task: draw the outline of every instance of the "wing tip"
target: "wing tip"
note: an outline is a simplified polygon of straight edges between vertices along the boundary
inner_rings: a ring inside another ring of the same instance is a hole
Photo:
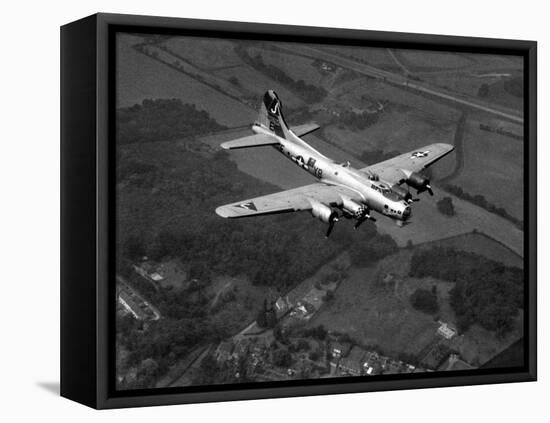
[[[215,209],[215,213],[219,216],[223,218],[227,218],[231,217],[229,212],[229,208],[226,206],[220,206]]]
[[[455,148],[455,146],[451,144],[447,143],[437,143],[436,145],[440,147],[448,150],[449,151],[453,151]]]

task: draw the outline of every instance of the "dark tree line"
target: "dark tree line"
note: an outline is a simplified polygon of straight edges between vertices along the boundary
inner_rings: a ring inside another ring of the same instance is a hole
[[[411,258],[410,275],[414,277],[432,277],[457,283],[451,291],[450,303],[458,318],[458,329],[464,332],[472,323],[477,323],[488,330],[494,331],[499,335],[503,335],[511,329],[515,318],[523,307],[523,272],[520,268],[509,267],[476,254],[452,249],[435,248],[416,252]]]
[[[518,228],[523,229],[523,221],[520,220],[512,216],[503,208],[495,205],[491,203],[482,195],[473,195],[466,192],[461,187],[449,184],[445,184],[444,189],[450,193],[462,199],[470,202],[490,212],[498,215],[508,220],[518,227]]]
[[[145,99],[142,103],[126,108],[118,109],[116,113],[116,131],[118,144],[171,140],[181,138],[197,136],[211,132],[221,130],[225,128],[210,117],[206,111],[200,111],[192,104],[184,104],[178,99],[159,99],[155,100]]]
[[[338,124],[343,124],[354,129],[361,130],[365,129],[377,123],[379,118],[378,113],[370,113],[366,112],[356,113],[351,110],[343,110],[338,119]]]

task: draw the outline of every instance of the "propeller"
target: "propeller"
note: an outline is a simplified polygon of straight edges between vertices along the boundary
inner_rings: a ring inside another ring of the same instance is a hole
[[[334,227],[335,223],[339,220],[335,212],[330,218],[328,224],[329,225],[326,233],[326,237],[327,239],[330,235]]]
[[[363,222],[367,220],[371,220],[374,222],[376,222],[376,218],[372,217],[369,213],[369,210],[365,208],[362,214],[357,220],[357,221],[354,226],[354,229],[357,229]]]
[[[430,184],[426,184],[423,188],[417,190],[417,194],[419,194],[425,191],[428,191],[431,197],[432,195],[433,197],[434,193]]]
[[[420,201],[420,198],[413,198],[411,192],[410,194],[410,189],[411,188],[407,187],[407,192],[404,197],[404,199],[407,203],[411,204],[411,203]],[[421,191],[417,192],[420,193],[420,192]]]

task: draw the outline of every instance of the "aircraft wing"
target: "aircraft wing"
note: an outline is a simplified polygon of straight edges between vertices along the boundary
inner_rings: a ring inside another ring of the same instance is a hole
[[[315,202],[319,202],[329,206],[337,206],[342,204],[342,197],[343,195],[352,199],[360,200],[359,194],[353,191],[343,187],[329,185],[321,183],[312,184],[293,189],[245,200],[232,204],[225,205],[217,208],[216,213],[220,216],[226,218],[238,218],[252,216],[272,214],[308,210],[310,210]]]
[[[442,143],[435,143],[407,153],[402,154],[391,159],[361,169],[361,171],[378,175],[380,179],[392,185],[402,183],[407,176],[406,172],[418,172],[428,167],[454,150],[454,146]]]

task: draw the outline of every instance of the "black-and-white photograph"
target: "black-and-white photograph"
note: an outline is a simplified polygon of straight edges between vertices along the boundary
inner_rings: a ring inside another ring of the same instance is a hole
[[[116,390],[126,390],[334,378],[379,377],[430,372],[470,372],[482,369],[524,366],[524,58],[520,56],[364,46],[131,33],[118,33],[116,42],[116,299]]]

